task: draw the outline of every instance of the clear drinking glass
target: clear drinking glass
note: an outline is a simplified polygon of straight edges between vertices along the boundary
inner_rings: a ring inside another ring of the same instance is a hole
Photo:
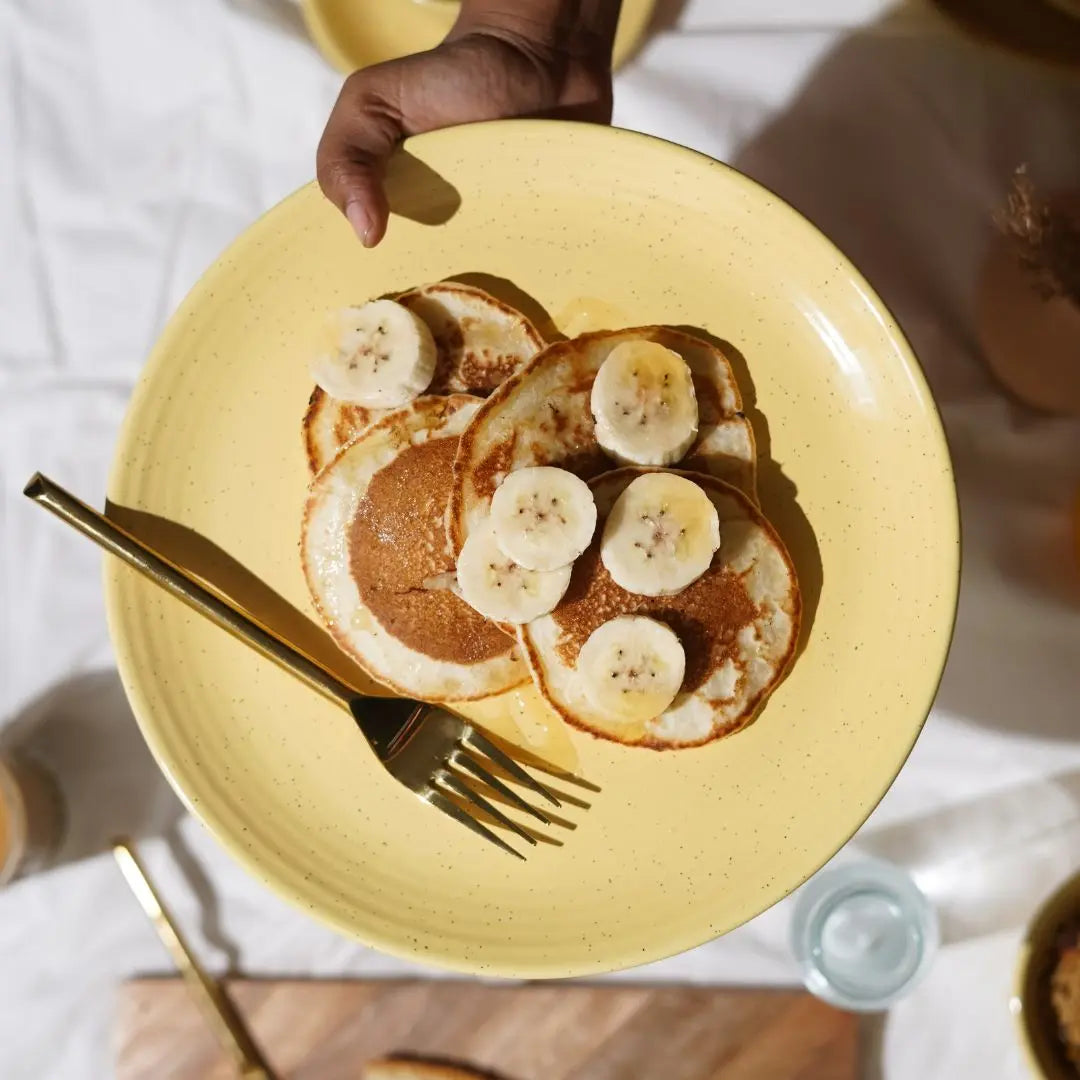
[[[883,1010],[909,990],[925,972],[939,944],[938,920],[933,908],[906,872],[886,862],[866,860],[828,868],[811,879],[798,894],[792,925],[792,947],[801,967],[806,987],[817,996],[841,1008],[857,1011]]]

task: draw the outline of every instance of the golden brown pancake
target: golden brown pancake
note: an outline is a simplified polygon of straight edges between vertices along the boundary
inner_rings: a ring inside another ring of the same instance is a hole
[[[718,511],[722,542],[707,572],[676,595],[650,597],[629,593],[615,584],[599,557],[603,523],[616,499],[633,479],[655,469],[621,468],[591,481],[599,518],[596,539],[575,564],[569,588],[555,611],[520,628],[519,641],[541,693],[563,718],[575,726],[614,741],[660,749],[700,745],[743,728],[782,677],[793,658],[799,632],[801,604],[794,566],[774,529],[744,493],[710,475],[682,472],[704,490]],[[686,669],[682,688],[669,709],[651,721],[631,725],[605,717],[589,702],[575,670],[578,653],[590,634],[602,624],[620,615],[645,615],[667,624],[677,635],[686,655]]]
[[[549,346],[489,397],[462,436],[447,524],[455,553],[460,551],[472,526],[486,517],[492,495],[504,476],[512,470],[535,465],[557,465],[588,479],[614,467],[595,438],[590,402],[591,389],[599,368],[613,348],[624,341],[639,339],[655,341],[680,354],[691,369],[699,410],[699,436],[679,467],[705,471],[735,485],[755,500],[756,453],[751,425],[741,411],[741,399],[730,364],[720,349],[704,341],[668,327],[652,326],[594,333]]]
[[[377,680],[403,694],[432,701],[468,700],[495,694],[523,682],[529,676],[511,638],[468,606],[452,589],[454,560],[449,551],[445,530],[445,515],[460,432],[481,402],[465,394],[446,397],[423,397],[383,417],[344,449],[314,478],[309,491],[301,543],[305,574],[314,603],[340,646]]]
[[[438,355],[436,372],[426,394],[466,393],[484,397],[543,348],[543,338],[528,319],[513,308],[480,289],[452,282],[440,282],[403,293],[395,299],[424,320],[435,339]],[[315,474],[345,445],[387,412],[334,399],[317,386],[311,395],[303,423],[304,440],[310,471]]]

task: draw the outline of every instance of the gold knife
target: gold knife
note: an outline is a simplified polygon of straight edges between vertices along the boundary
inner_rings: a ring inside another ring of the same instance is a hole
[[[130,840],[126,838],[119,838],[111,843],[114,856],[124,877],[180,972],[191,994],[211,1025],[222,1046],[233,1060],[243,1080],[273,1080],[272,1074],[241,1018],[221,985],[206,973],[195,958],[149,878]]]

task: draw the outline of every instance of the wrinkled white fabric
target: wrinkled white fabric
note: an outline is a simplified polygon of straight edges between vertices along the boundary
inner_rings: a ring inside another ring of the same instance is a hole
[[[145,856],[200,952],[219,970],[230,964],[250,974],[401,973],[409,968],[339,937],[292,910],[238,868],[180,808],[141,749],[110,662],[95,551],[22,500],[21,485],[38,468],[90,497],[103,491],[114,436],[143,357],[169,314],[204,267],[258,214],[312,175],[314,146],[339,83],[309,46],[288,0],[98,0],[0,0],[0,712],[6,735],[33,728],[38,752],[75,781],[71,796],[79,825],[68,842],[68,865],[0,892],[0,1075],[7,1080],[93,1080],[110,1075],[109,1029],[115,988],[126,975],[169,970],[169,963],[107,857],[79,858],[118,828],[146,834]],[[1080,424],[1037,417],[1005,400],[983,373],[972,323],[973,281],[989,235],[988,215],[1021,160],[1046,184],[1080,183],[1080,84],[963,41],[927,10],[889,21],[875,0],[692,0],[618,80],[617,122],[688,144],[735,164],[790,199],[855,259],[904,324],[940,398],[955,456],[965,525],[963,589],[955,645],[935,711],[906,769],[851,848],[907,864],[940,907],[946,942],[926,982],[873,1029],[870,1075],[909,1080],[1023,1077],[1006,1006],[1023,921],[1052,884],[1080,863],[1080,580],[1069,548],[1067,506],[1080,484]],[[787,944],[788,901],[723,940],[625,977],[764,984],[796,980]]]

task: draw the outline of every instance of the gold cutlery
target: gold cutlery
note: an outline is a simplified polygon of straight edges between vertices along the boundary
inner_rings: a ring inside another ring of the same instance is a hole
[[[233,1060],[242,1080],[273,1080],[273,1076],[242,1020],[222,986],[208,975],[194,956],[152,883],[131,841],[120,837],[111,844],[115,859],[126,881],[180,972],[192,996],[213,1028],[222,1046]]]
[[[525,858],[490,826],[501,826],[534,846],[538,838],[492,802],[492,794],[504,805],[527,813],[541,824],[550,825],[552,820],[511,785],[517,784],[557,807],[560,799],[471,723],[442,708],[410,700],[364,697],[267,628],[237,609],[103,515],[39,473],[28,482],[24,493],[125,563],[349,712],[382,764],[392,776],[423,800],[508,853]]]

